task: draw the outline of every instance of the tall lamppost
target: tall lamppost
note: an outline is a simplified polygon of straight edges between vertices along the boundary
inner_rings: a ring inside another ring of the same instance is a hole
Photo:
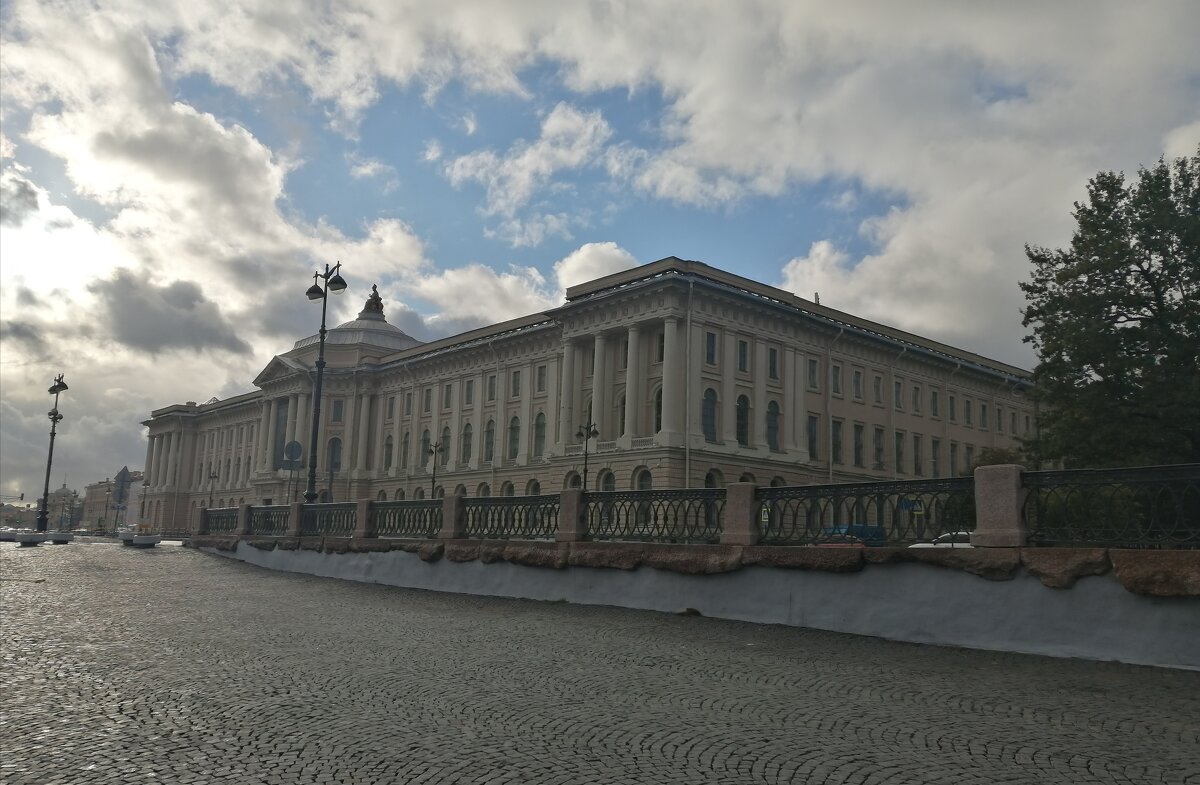
[[[210,472],[208,476],[209,483],[208,508],[211,509],[213,505],[213,489],[215,480],[220,476],[215,472]]]
[[[144,479],[142,486],[142,491],[140,509],[138,517],[138,524],[137,529],[140,531],[145,531],[142,527],[145,520],[145,496],[150,484],[148,479]]]
[[[599,433],[594,422],[589,418],[588,422],[581,426],[576,434],[576,438],[582,441],[584,461],[583,466],[582,491],[587,492],[589,443],[590,439],[598,437]]]
[[[305,503],[312,504],[317,501],[318,493],[316,488],[317,464],[323,372],[325,365],[324,354],[328,291],[338,293],[347,289],[347,283],[340,275],[340,260],[332,268],[326,263],[324,273],[314,271],[314,284],[307,290],[306,295],[310,301],[320,300],[322,304],[318,357],[316,363],[316,378],[314,388],[307,487],[304,495]]]
[[[104,515],[102,519],[102,524],[101,528],[107,530],[107,517],[109,509],[109,504],[111,496],[111,484],[109,484],[105,492],[106,502]],[[106,479],[106,484],[110,481]]]
[[[438,457],[443,453],[444,449],[440,442],[432,442],[427,451],[427,455],[432,456],[433,462],[430,499],[435,498],[437,469],[438,465]]]
[[[57,423],[64,418],[58,411],[58,404],[59,394],[69,388],[63,380],[64,376],[60,373],[56,378],[54,383],[47,391],[54,395],[54,406],[48,413],[51,424],[49,448],[43,495],[40,507],[36,517],[36,531],[41,532],[47,531],[48,523],[48,496],[54,444]]]

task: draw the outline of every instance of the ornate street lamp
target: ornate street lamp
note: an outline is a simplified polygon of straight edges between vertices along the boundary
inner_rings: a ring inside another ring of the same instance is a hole
[[[310,301],[320,300],[322,304],[318,358],[315,364],[316,370],[316,377],[314,389],[312,423],[307,487],[304,495],[305,503],[312,504],[317,501],[318,495],[316,488],[317,464],[323,372],[325,365],[324,354],[328,292],[340,293],[347,288],[347,283],[340,275],[340,260],[332,268],[326,263],[324,274],[318,271],[314,273],[314,284],[307,290],[306,295]]]
[[[208,508],[211,509],[213,505],[213,489],[215,480],[220,476],[215,472],[211,472],[208,476],[209,483]]]
[[[64,376],[60,373],[56,378],[54,383],[47,391],[54,395],[54,407],[47,413],[51,423],[49,449],[43,494],[40,507],[36,517],[36,531],[41,532],[47,531],[48,525],[48,496],[54,444],[57,423],[64,419],[58,410],[58,404],[59,394],[69,388],[64,381]]]
[[[111,486],[110,482],[107,478],[106,481],[107,485],[105,493],[106,501],[105,512],[102,521],[101,528],[105,530],[107,529],[107,517],[109,509],[109,505],[111,494]],[[114,531],[117,529],[114,526]]]
[[[444,449],[440,442],[432,442],[427,450],[427,455],[433,457],[433,463],[430,499],[435,498],[437,469],[438,465],[438,457],[443,453]]]
[[[589,440],[598,437],[599,433],[594,422],[589,418],[588,422],[583,425],[581,425],[575,436],[579,440],[583,442],[583,453],[584,461],[583,466],[582,489],[585,493],[587,491],[588,471]]]

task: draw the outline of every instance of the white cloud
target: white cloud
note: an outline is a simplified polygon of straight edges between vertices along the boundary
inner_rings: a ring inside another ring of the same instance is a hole
[[[434,139],[427,142],[422,157],[427,162],[434,162],[440,160],[443,155],[443,150],[442,146],[438,140]]]
[[[474,135],[478,128],[478,122],[474,112],[467,112],[462,117],[460,121],[462,127],[465,133],[469,136]]]
[[[569,287],[637,266],[639,262],[634,256],[614,242],[601,242],[587,243],[556,263],[553,268],[560,291],[564,292]]]
[[[395,174],[395,168],[377,159],[368,157],[364,158],[356,154],[352,154],[347,157],[350,168],[350,175],[356,179],[367,179]]]
[[[1200,120],[1191,123],[1171,130],[1165,135],[1163,147],[1165,155],[1168,159],[1172,158],[1189,157],[1195,156],[1200,145]]]
[[[584,112],[565,103],[559,103],[542,119],[540,137],[531,144],[520,140],[505,154],[499,155],[489,150],[472,153],[453,159],[446,164],[445,173],[451,183],[457,186],[473,181],[485,184],[487,193],[486,214],[510,217],[527,204],[537,192],[548,185],[556,173],[591,165],[603,151],[604,144],[612,136],[612,130],[599,111]]]

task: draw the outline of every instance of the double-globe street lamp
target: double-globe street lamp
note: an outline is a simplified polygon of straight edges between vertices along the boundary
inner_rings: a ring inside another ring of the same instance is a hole
[[[41,532],[47,531],[48,525],[48,496],[54,445],[57,424],[64,418],[58,410],[59,394],[69,388],[64,381],[64,375],[60,373],[56,378],[54,383],[47,391],[54,395],[54,406],[48,413],[51,424],[49,448],[43,495],[40,507],[36,517],[36,531]]]
[[[342,292],[347,288],[347,284],[340,274],[340,260],[332,267],[326,264],[324,273],[314,271],[314,284],[307,290],[306,295],[310,301],[320,300],[322,305],[318,357],[315,364],[316,376],[314,388],[307,487],[304,495],[305,503],[312,504],[318,500],[316,485],[323,370],[325,366],[324,353],[328,294],[330,290],[336,293]]]
[[[589,418],[588,422],[580,426],[575,437],[583,442],[583,466],[582,491],[587,492],[589,443],[590,439],[598,437],[599,433],[594,422]]]
[[[440,442],[432,442],[427,449],[427,455],[432,457],[432,473],[430,499],[436,498],[436,479],[439,456],[443,453],[444,449]]]

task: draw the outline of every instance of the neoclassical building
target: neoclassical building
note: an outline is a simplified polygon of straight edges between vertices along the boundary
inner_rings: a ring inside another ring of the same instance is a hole
[[[720,486],[743,479],[765,485],[943,477],[968,471],[982,449],[1014,447],[1035,425],[1028,372],[833,309],[698,262],[671,257],[570,288],[558,308],[431,342],[420,343],[386,321],[380,297],[374,291],[357,319],[328,330],[317,467],[322,500],[407,499],[452,493],[503,495],[550,493],[583,482],[585,456],[579,433],[592,422],[597,435],[587,442],[587,487],[594,490]],[[318,339],[314,334],[272,359],[254,381],[255,391],[225,400],[171,405],[153,411],[148,421],[146,519],[162,529],[188,529],[205,505],[276,504],[301,500],[306,481]],[[299,460],[288,460],[285,447],[293,441],[303,446]]]

